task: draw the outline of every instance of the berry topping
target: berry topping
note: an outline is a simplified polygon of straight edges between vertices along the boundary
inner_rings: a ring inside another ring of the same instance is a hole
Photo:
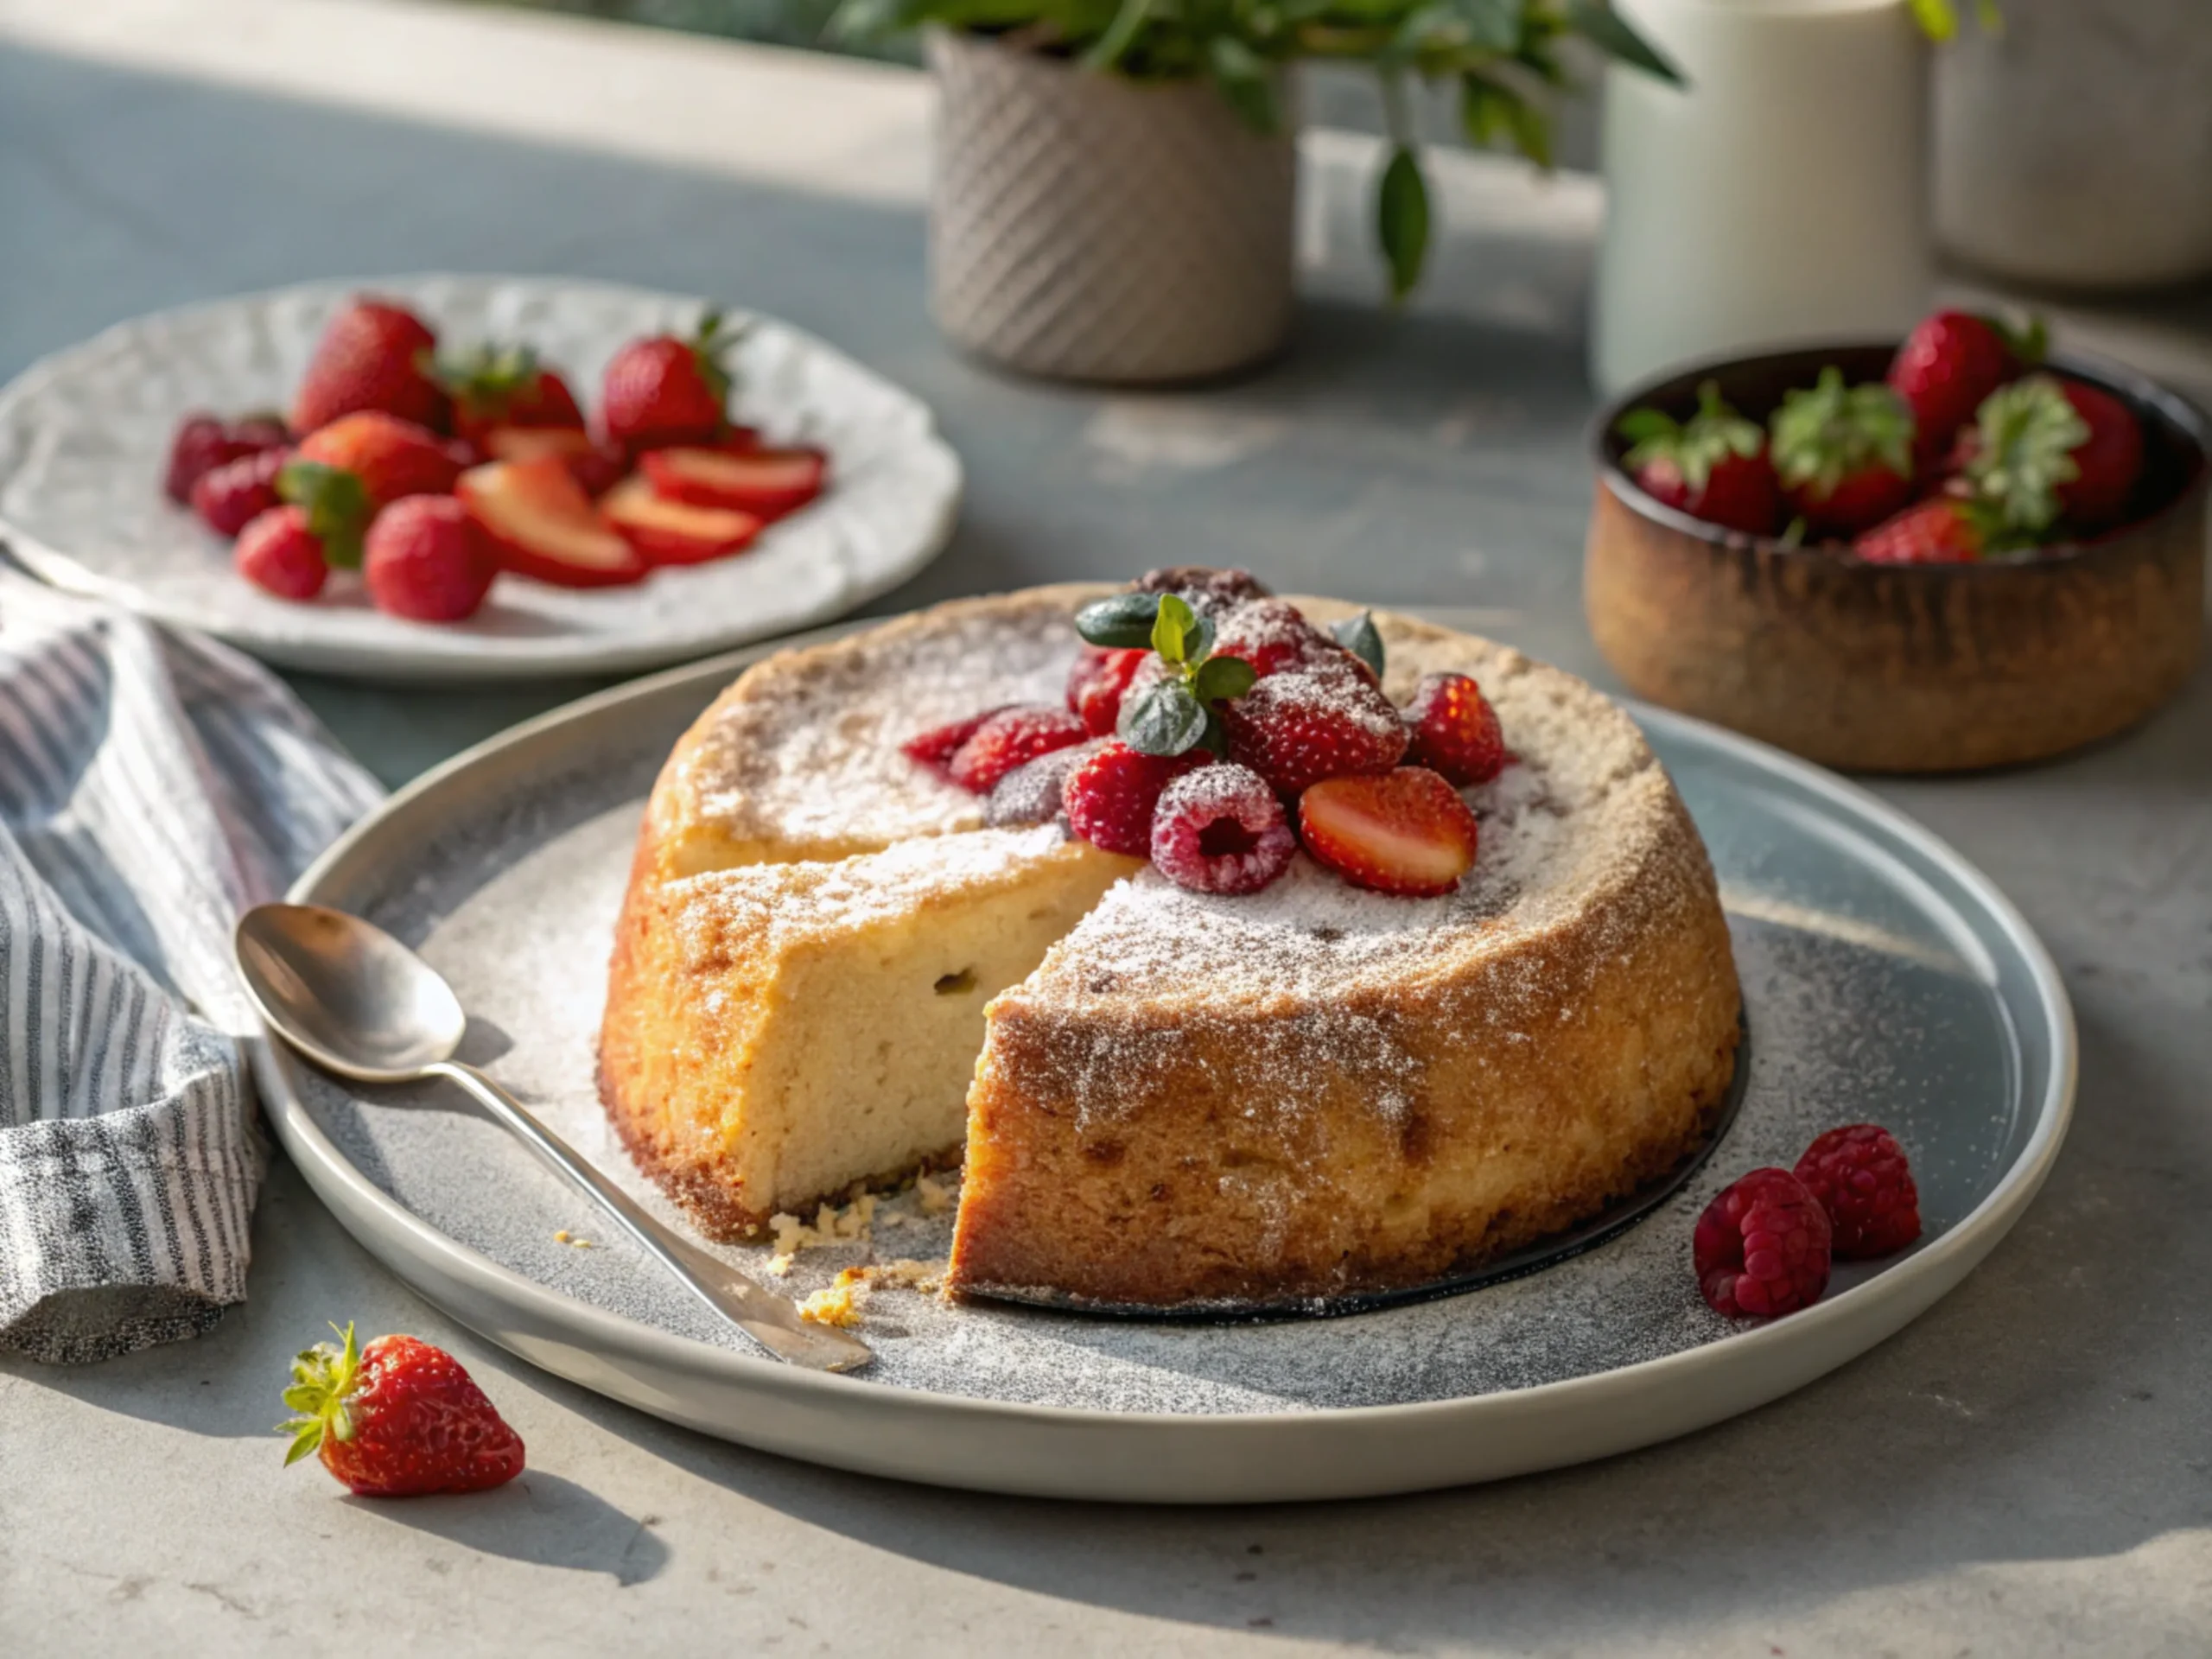
[[[1729,1317],[1772,1317],[1796,1312],[1817,1301],[1827,1284],[1831,1262],[1831,1226],[1819,1199],[1794,1174],[1777,1167],[1757,1169],[1727,1187],[1713,1200],[1696,1223],[1693,1242],[1694,1263],[1701,1294],[1714,1311]]]
[[[1301,612],[1285,600],[1268,598],[1238,603],[1221,618],[1214,644],[1216,653],[1242,658],[1262,677],[1327,658],[1344,656],[1344,647],[1306,620]]]
[[[293,601],[310,600],[322,589],[328,572],[322,540],[312,531],[307,510],[296,505],[275,505],[257,515],[240,532],[232,550],[233,567],[248,581],[275,596]]]
[[[1217,569],[1198,566],[1159,568],[1147,572],[1134,583],[1134,591],[1140,594],[1175,594],[1204,614],[1217,614],[1241,602],[1269,597],[1269,590],[1248,571],[1239,569]]]
[[[1846,387],[1840,368],[1824,367],[1815,387],[1788,392],[1771,420],[1771,455],[1788,505],[1815,535],[1847,537],[1897,512],[1910,497],[1913,471],[1914,422],[1910,410],[1895,391],[1883,382]]]
[[[321,336],[301,383],[290,414],[294,430],[308,434],[356,410],[378,410],[427,428],[443,429],[450,414],[446,393],[425,371],[437,344],[432,330],[406,308],[387,301],[359,297],[337,313]]]
[[[1165,877],[1186,889],[1223,894],[1250,893],[1268,886],[1288,868],[1298,845],[1281,802],[1264,779],[1247,767],[1231,763],[1203,766],[1166,785],[1152,817],[1149,850],[1153,861]]]
[[[1399,763],[1408,745],[1408,734],[1397,709],[1379,689],[1357,674],[1306,669],[1269,676],[1221,707],[1230,758],[1256,771],[1283,796],[1294,796],[1324,779],[1351,774],[1386,772]]]
[[[1065,780],[1062,800],[1071,832],[1104,850],[1140,858],[1150,855],[1154,844],[1155,810],[1163,790],[1178,777],[1207,764],[1213,757],[1203,748],[1166,757],[1142,753],[1117,740],[1107,741],[1071,771]]]
[[[1063,817],[1065,784],[1071,773],[1114,740],[1096,737],[1090,741],[1048,752],[1007,773],[991,791],[985,802],[985,821],[991,827],[1018,827],[1052,822]]]
[[[1312,785],[1299,799],[1300,831],[1309,854],[1354,885],[1390,893],[1414,896],[1448,893],[1476,863],[1479,825],[1471,811],[1444,777],[1425,768],[1408,766],[1376,776],[1334,776]]]
[[[1408,759],[1438,772],[1457,786],[1488,783],[1503,769],[1508,758],[1498,720],[1474,678],[1460,673],[1438,672],[1423,677],[1406,709],[1405,719],[1413,734]]]
[[[1000,710],[983,721],[951,755],[946,766],[950,780],[976,794],[988,794],[1010,771],[1042,754],[1084,741],[1089,734],[1082,721],[1065,709],[1040,705],[1020,705]]]
[[[1001,705],[924,732],[900,744],[901,752],[919,763],[942,772],[948,771],[952,756],[987,721],[1013,705]]]
[[[1923,319],[1903,344],[1888,370],[1887,381],[1911,411],[1915,421],[1915,452],[1923,470],[1948,453],[1958,430],[1972,423],[1982,402],[2024,364],[2039,360],[2043,348],[2043,327],[2038,321],[2018,336],[1997,320],[1957,310],[1942,310]]]
[[[288,458],[288,452],[278,447],[249,454],[216,467],[200,475],[190,487],[190,503],[203,521],[225,536],[237,536],[251,519],[281,503],[276,480]]]
[[[1756,535],[1772,534],[1779,519],[1779,495],[1764,433],[1757,424],[1741,416],[1722,399],[1717,383],[1708,380],[1700,385],[1698,411],[1682,423],[1656,409],[1641,408],[1627,412],[1616,429],[1631,445],[1622,462],[1641,488],[1659,503],[1711,523]]]
[[[282,1427],[292,1437],[287,1465],[315,1452],[329,1471],[358,1496],[395,1497],[480,1491],[500,1485],[524,1469],[524,1445],[456,1359],[409,1335],[384,1336],[359,1349],[351,1325],[341,1332],[342,1346],[322,1343],[298,1355],[283,1402],[299,1414]]]
[[[394,615],[426,622],[458,621],[473,614],[482,604],[499,569],[496,551],[465,505],[452,496],[416,494],[394,502],[378,514],[365,537],[364,576],[377,608]]]
[[[1111,734],[1116,729],[1122,703],[1134,677],[1150,655],[1147,650],[1104,648],[1085,645],[1072,668],[1067,683],[1066,696],[1069,708],[1083,720],[1088,730],[1097,735]]]
[[[1904,1153],[1888,1131],[1874,1124],[1861,1123],[1830,1130],[1817,1137],[1796,1165],[1795,1175],[1821,1205],[1831,1224],[1834,1256],[1845,1260],[1873,1258],[1894,1253],[1918,1239],[1922,1230],[1916,1190]]]

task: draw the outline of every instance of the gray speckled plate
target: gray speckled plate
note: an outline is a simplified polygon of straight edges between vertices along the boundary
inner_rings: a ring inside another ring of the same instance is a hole
[[[357,577],[342,575],[313,604],[292,604],[261,593],[232,573],[227,544],[159,489],[168,448],[178,418],[194,407],[234,413],[287,404],[323,323],[350,295],[368,290],[410,301],[448,342],[528,340],[590,401],[608,357],[628,339],[696,324],[702,300],[610,284],[511,276],[428,276],[297,286],[135,319],[34,365],[0,391],[0,541],[56,587],[110,597],[161,620],[209,632],[272,662],[385,681],[451,681],[636,671],[830,620],[916,574],[949,538],[962,490],[961,466],[922,403],[814,338],[768,318],[732,311],[750,327],[733,354],[735,414],[779,439],[817,443],[831,454],[831,487],[817,503],[773,526],[744,555],[695,567],[663,569],[635,586],[581,592],[503,575],[485,607],[464,625],[416,624],[376,611]]]
[[[811,1376],[757,1357],[622,1243],[582,1248],[556,1236],[606,1237],[587,1205],[460,1099],[436,1088],[361,1091],[265,1053],[264,1097],[280,1135],[316,1190],[369,1249],[459,1319],[536,1363],[647,1410],[739,1441],[840,1466],[973,1488],[1096,1498],[1195,1502],[1333,1497],[1459,1484],[1599,1457],[1702,1427],[1792,1390],[1887,1337],[1958,1282],[2018,1218],[2055,1158],[2072,1106],[2075,1039],[2063,987],[2039,943],[2003,897],[1946,846],[1866,794],[1815,769],[1695,721],[1638,710],[1710,844],[1730,910],[1754,1044],[1744,1104],[1710,1160],[1640,1225],[1541,1272],[1459,1295],[1336,1319],[1220,1325],[1102,1319],[878,1290],[868,1310],[877,1363],[862,1378]],[[667,1215],[609,1137],[593,1092],[593,1048],[608,940],[644,795],[679,731],[755,651],[626,687],[524,726],[427,776],[331,850],[292,896],[362,912],[424,950],[473,1010],[470,1057],[484,1062],[588,1155]],[[1821,1128],[1869,1117],[1891,1126],[1915,1159],[1928,1232],[1914,1250],[1886,1262],[1844,1266],[1820,1306],[1764,1327],[1732,1325],[1703,1306],[1688,1265],[1690,1223],[1719,1186],[1758,1164],[1789,1164]],[[879,1211],[874,1248],[879,1257],[941,1258],[949,1229],[908,1195]],[[802,1253],[787,1283],[804,1293],[867,1253],[860,1245]],[[767,1251],[732,1248],[757,1269]]]

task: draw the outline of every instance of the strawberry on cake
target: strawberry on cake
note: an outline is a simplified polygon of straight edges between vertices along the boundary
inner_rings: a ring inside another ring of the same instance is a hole
[[[1485,640],[1328,601],[1274,598],[1243,573],[1171,569],[1122,592],[1058,588],[956,604],[757,665],[731,687],[678,746],[653,793],[616,943],[601,1050],[603,1098],[632,1152],[710,1233],[731,1237],[853,1186],[965,1159],[948,1285],[957,1291],[1103,1307],[1262,1309],[1424,1283],[1575,1224],[1680,1163],[1707,1135],[1734,1068],[1739,996],[1709,862],[1669,781],[1627,717],[1582,683]]]

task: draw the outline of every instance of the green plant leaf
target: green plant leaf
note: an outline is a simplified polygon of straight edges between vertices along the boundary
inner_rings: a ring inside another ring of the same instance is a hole
[[[1232,35],[1216,35],[1207,43],[1207,63],[1216,86],[1237,116],[1254,131],[1265,135],[1280,130],[1281,118],[1274,76],[1267,60]]]
[[[1133,748],[1147,754],[1169,756],[1184,753],[1204,741],[1208,728],[1207,711],[1187,683],[1179,679],[1165,681],[1152,686],[1124,703],[1118,722],[1118,735]]]
[[[1192,683],[1192,694],[1204,705],[1242,696],[1256,683],[1257,672],[1246,659],[1232,656],[1212,656],[1203,661]]]
[[[1910,0],[1910,6],[1915,18],[1928,38],[1940,43],[1954,39],[1958,31],[1958,16],[1949,0]]]
[[[1180,664],[1188,660],[1187,645],[1190,635],[1195,631],[1198,617],[1190,606],[1180,596],[1171,593],[1160,594],[1150,640],[1151,646],[1166,663]]]
[[[1371,612],[1363,611],[1357,616],[1341,620],[1332,626],[1331,632],[1338,642],[1351,652],[1371,669],[1379,680],[1384,673],[1385,653],[1383,642],[1374,623]]]
[[[1160,596],[1150,593],[1130,593],[1113,595],[1083,607],[1077,611],[1074,624],[1080,637],[1093,645],[1109,648],[1129,649],[1150,647],[1159,610]]]
[[[1417,284],[1426,259],[1430,228],[1430,216],[1427,189],[1416,154],[1409,145],[1400,144],[1394,150],[1378,184],[1376,199],[1377,238],[1388,264],[1393,301],[1402,301]]]
[[[1679,87],[1688,84],[1679,70],[1604,0],[1567,0],[1565,15],[1573,29],[1611,57]]]
[[[1150,0],[1122,0],[1110,25],[1081,57],[1084,67],[1103,72],[1116,67],[1133,44],[1148,14]]]

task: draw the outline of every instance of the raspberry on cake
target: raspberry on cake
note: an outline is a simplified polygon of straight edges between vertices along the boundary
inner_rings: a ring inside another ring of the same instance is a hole
[[[1122,737],[1074,760],[1079,734],[998,780],[1065,753],[1069,828],[987,829],[1001,802],[963,789],[938,769],[989,725],[944,747],[945,728],[1008,705],[1062,710],[1080,646],[1073,614],[1105,590],[1061,588],[962,602],[761,663],[739,680],[677,745],[649,806],[618,935],[601,1047],[603,1099],[633,1154],[712,1231],[728,1236],[863,1184],[965,1156],[948,1287],[1080,1306],[1257,1308],[1424,1283],[1573,1225],[1675,1166],[1706,1137],[1734,1068],[1739,995],[1709,862],[1671,784],[1628,717],[1585,684],[1490,642],[1386,614],[1350,632],[1373,662],[1264,677],[1212,649],[1230,615],[1263,594],[1241,574],[1179,570],[1104,607],[1092,644],[1154,651],[1130,681],[1150,702],[1122,715]],[[1409,738],[1398,705],[1434,674],[1477,678],[1520,760],[1465,799],[1436,773],[1397,767]],[[1296,849],[1287,784],[1318,795],[1408,792],[1417,810],[1321,814],[1339,841],[1454,861],[1431,897],[1362,888]],[[1358,614],[1333,601],[1287,601],[1324,629]],[[1148,804],[1128,780],[1173,770]],[[1134,847],[1141,817],[1149,862],[1083,838]]]

